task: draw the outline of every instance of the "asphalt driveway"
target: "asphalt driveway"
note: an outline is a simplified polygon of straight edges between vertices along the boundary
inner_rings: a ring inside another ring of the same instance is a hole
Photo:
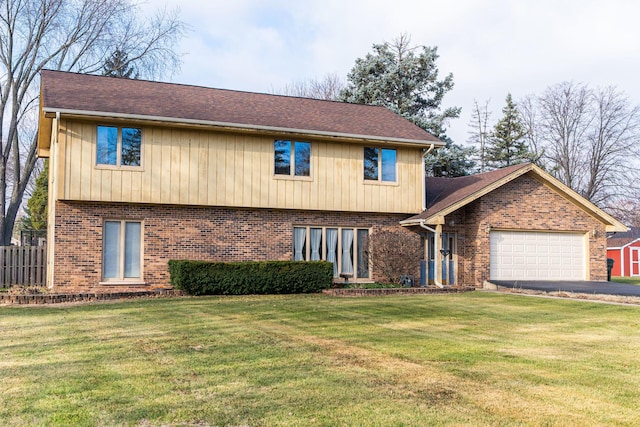
[[[509,281],[499,280],[493,280],[489,282],[500,287],[515,288],[549,292],[554,292],[558,291],[591,294],[629,296],[640,297],[640,286],[614,282],[598,281],[529,281],[513,280]]]

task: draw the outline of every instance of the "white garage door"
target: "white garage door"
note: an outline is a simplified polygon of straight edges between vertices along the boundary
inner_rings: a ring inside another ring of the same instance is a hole
[[[490,278],[496,280],[585,280],[585,238],[583,234],[532,232],[506,231],[496,231],[490,233]]]

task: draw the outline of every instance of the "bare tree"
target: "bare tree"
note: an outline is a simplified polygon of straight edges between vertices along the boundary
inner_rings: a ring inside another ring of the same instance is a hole
[[[420,260],[423,255],[420,239],[418,235],[405,230],[399,231],[385,228],[374,232],[369,238],[368,248],[367,252],[371,266],[384,277],[385,280],[392,284],[400,284],[401,275],[411,274],[415,274],[418,269]]]
[[[566,82],[549,87],[541,96],[522,102],[525,120],[531,133],[530,142],[537,147],[542,165],[564,183],[591,201],[613,213],[624,217],[625,200],[637,198],[640,193],[640,175],[636,173],[639,150],[638,145],[640,138],[640,107],[631,105],[624,93],[611,86],[593,90],[586,85]]]
[[[614,208],[620,200],[628,196],[636,196],[639,186],[639,176],[636,172],[637,166],[632,163],[631,159],[638,159],[639,149],[637,145],[640,138],[640,106],[631,106],[627,97],[621,92],[612,87],[606,87],[593,91],[591,98],[593,119],[586,139],[588,152],[587,161],[587,171],[581,184],[583,196],[598,204]]]
[[[346,81],[335,73],[330,73],[319,79],[314,79],[303,81],[299,81],[287,84],[279,89],[272,90],[273,94],[301,97],[325,100],[337,100],[342,90],[346,87]]]
[[[524,138],[528,145],[529,152],[532,154],[532,161],[538,165],[544,167],[541,160],[545,154],[545,149],[542,145],[542,142],[538,136],[537,118],[538,118],[536,103],[536,98],[532,96],[528,96],[519,101],[519,108],[521,120],[526,132]]]
[[[118,50],[127,53],[128,65],[134,65],[143,77],[153,78],[179,67],[180,60],[174,49],[186,26],[179,20],[177,12],[159,11],[151,20],[141,20],[137,5],[128,0],[7,0],[0,2],[0,246],[10,243],[14,223],[37,160],[35,132],[23,132],[23,127],[37,112],[39,89],[39,73],[44,68],[87,73],[99,73],[109,55]]]
[[[486,145],[491,132],[488,129],[488,121],[491,113],[488,109],[490,99],[485,101],[484,105],[480,105],[477,100],[474,99],[469,125],[470,129],[468,142],[477,146],[479,171],[484,173],[487,169],[486,158]]]
[[[590,91],[585,85],[568,82],[564,82],[548,88],[537,100],[539,112],[538,135],[545,147],[547,161],[551,170],[560,180],[573,189],[579,190],[580,176],[583,172],[585,163],[584,150],[586,135],[592,119],[590,109]]]

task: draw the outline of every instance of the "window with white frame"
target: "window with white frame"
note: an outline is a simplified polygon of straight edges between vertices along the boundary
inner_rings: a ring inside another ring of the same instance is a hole
[[[142,280],[142,223],[138,221],[114,220],[108,220],[104,222],[103,235],[103,280],[108,281],[121,281]]]
[[[334,278],[343,275],[350,275],[355,278],[366,279],[370,278],[367,248],[369,235],[369,228],[347,227],[330,227],[296,226],[293,231],[293,243],[294,261],[304,261],[325,260],[333,263],[334,269]]]
[[[311,173],[311,143],[307,142],[283,140],[276,140],[274,143],[274,171],[275,175],[279,175],[303,177],[310,177]]]
[[[396,182],[396,150],[392,149],[372,147],[364,147],[364,166],[363,170],[364,174],[364,179],[369,181]]]
[[[97,156],[96,161],[97,165],[106,166],[128,166],[137,167],[141,166],[142,129],[138,128],[110,126],[97,126],[96,153]]]

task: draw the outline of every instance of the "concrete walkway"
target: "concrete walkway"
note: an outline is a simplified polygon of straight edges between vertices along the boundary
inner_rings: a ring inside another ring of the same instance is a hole
[[[598,281],[529,281],[513,280],[509,281],[499,280],[493,280],[489,283],[502,287],[533,290],[547,292],[571,292],[585,294],[628,296],[640,297],[640,286],[633,285],[614,282]]]

